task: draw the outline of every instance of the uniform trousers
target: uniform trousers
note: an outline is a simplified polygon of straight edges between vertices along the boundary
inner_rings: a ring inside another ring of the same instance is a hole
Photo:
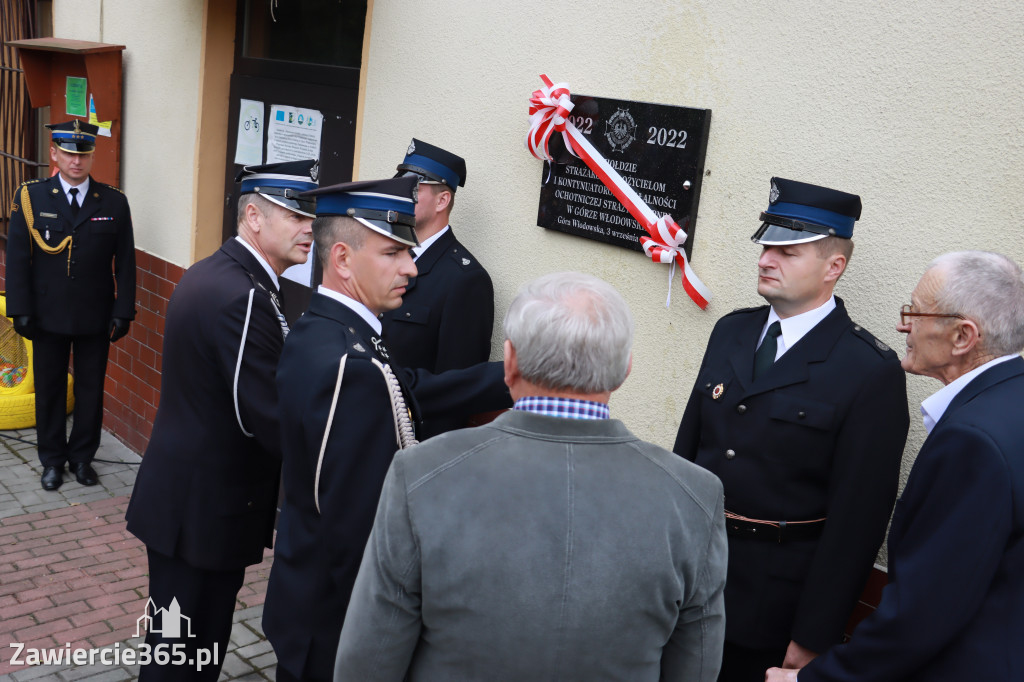
[[[185,659],[198,660],[198,649],[217,652],[217,665],[210,664],[198,672],[195,665],[161,665],[151,664],[140,668],[139,682],[158,682],[173,681],[190,682],[217,681],[229,641],[236,598],[244,580],[245,569],[214,571],[197,568],[176,557],[169,557],[147,548],[149,564],[149,582],[150,596],[156,610],[170,609],[172,600],[176,600],[180,611],[180,637],[168,637],[153,630],[162,630],[164,626],[162,615],[154,615],[153,624],[145,639],[152,653],[158,644],[167,644],[164,649],[172,651],[175,644],[185,644]]]
[[[717,682],[763,682],[765,678],[765,673],[768,668],[781,666],[784,660],[786,652],[786,647],[778,649],[753,649],[737,645],[726,640],[724,644],[722,665]]]
[[[39,459],[42,465],[62,467],[67,463],[90,463],[98,449],[102,427],[104,384],[110,343],[108,334],[79,335],[74,336],[38,331],[33,335],[33,369],[36,392],[35,408]],[[69,438],[66,431],[68,367],[73,349],[74,397],[73,427]]]

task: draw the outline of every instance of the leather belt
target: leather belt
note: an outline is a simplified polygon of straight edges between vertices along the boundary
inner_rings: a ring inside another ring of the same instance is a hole
[[[790,541],[810,540],[817,539],[822,533],[826,518],[804,521],[773,521],[748,518],[726,510],[726,529],[729,536],[780,543]]]

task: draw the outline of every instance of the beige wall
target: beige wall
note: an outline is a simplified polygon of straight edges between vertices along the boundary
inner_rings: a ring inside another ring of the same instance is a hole
[[[363,179],[390,174],[413,136],[458,152],[468,159],[468,184],[460,193],[452,221],[461,239],[486,264],[495,282],[499,319],[522,281],[547,272],[571,268],[591,272],[615,284],[629,300],[637,320],[634,371],[612,402],[613,412],[640,436],[670,447],[712,325],[724,313],[761,302],[755,291],[758,248],[750,242],[774,174],[861,194],[865,212],[855,229],[856,254],[838,290],[854,318],[903,354],[903,336],[895,331],[898,313],[928,261],[943,251],[967,248],[1000,250],[1023,263],[1024,157],[1020,102],[1024,100],[1024,63],[1019,54],[1019,37],[1024,29],[1024,4],[1015,1],[899,3],[739,2],[653,1],[627,5],[611,0],[559,4],[538,0],[498,4],[464,0],[445,4],[379,1],[374,5],[358,176]],[[535,227],[541,166],[524,148],[528,97],[542,72],[584,94],[706,108],[713,110],[693,267],[716,296],[706,313],[694,307],[676,281],[670,309],[664,308],[667,272],[638,254]],[[912,429],[908,452],[915,453],[924,437],[918,403],[940,385],[932,380],[910,377]],[[492,357],[500,357],[501,328],[497,329]]]
[[[178,265],[187,266],[191,261],[194,159],[203,11],[203,0],[177,0],[170,2],[147,0],[79,0],[54,3],[54,36],[123,45],[124,87],[122,130],[122,184],[131,206],[137,247]]]

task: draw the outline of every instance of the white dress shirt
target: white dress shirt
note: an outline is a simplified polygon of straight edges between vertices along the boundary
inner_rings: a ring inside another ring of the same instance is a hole
[[[72,187],[78,188],[77,201],[78,207],[81,207],[90,185],[90,178],[87,176],[85,180],[78,185],[72,185],[67,182],[62,175],[58,174],[58,177],[63,189],[65,196],[65,198],[70,204],[71,198],[69,191]]]
[[[973,379],[992,366],[1020,357],[1016,354],[1010,354],[994,359],[962,375],[927,398],[922,403],[920,408],[925,428],[929,434],[943,415],[949,405],[962,389],[966,387]]]
[[[280,291],[280,284],[277,275],[266,260],[255,250],[255,248],[244,239],[236,235],[235,239],[241,243],[255,257],[271,278],[277,290]]]
[[[365,321],[371,326],[379,336],[382,332],[382,324],[378,318],[362,303],[351,298],[346,295],[319,284],[317,291],[322,294],[340,302],[355,312]]]
[[[773,306],[759,338],[758,347],[763,340],[768,327],[775,321],[780,321],[781,333],[777,340],[776,360],[826,317],[836,306],[835,297],[831,296],[826,302],[817,308],[785,319],[780,319]]]
[[[444,228],[426,240],[420,242],[418,246],[412,247],[413,257],[414,255],[414,261],[418,259],[424,252],[444,234],[449,231],[450,225],[446,225]]]

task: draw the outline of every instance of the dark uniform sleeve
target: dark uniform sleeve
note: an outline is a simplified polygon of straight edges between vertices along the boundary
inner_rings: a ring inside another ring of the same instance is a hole
[[[688,399],[672,450],[675,453],[692,462],[696,460],[700,440],[701,410],[702,401],[697,391],[696,379]],[[707,360],[707,349],[696,376],[700,377]],[[715,334],[713,329],[707,348],[711,347],[715,340]]]
[[[31,270],[31,238],[28,231],[24,209],[21,199],[22,189],[16,191],[12,206],[8,230],[6,253],[6,313],[8,317],[33,315],[33,302],[31,296],[30,276]]]
[[[500,410],[511,407],[513,403],[508,388],[504,382],[503,362],[486,362],[462,369],[457,369],[433,375],[425,370],[411,370],[402,368],[403,377],[415,396],[425,418],[443,417],[448,418],[466,418],[477,413]]]
[[[867,369],[860,391],[836,436],[829,485],[827,520],[804,584],[792,632],[792,640],[813,651],[820,652],[840,640],[851,609],[866,582],[878,549],[881,545],[897,493],[902,456],[909,426],[905,374],[893,353],[890,358]]]
[[[116,286],[116,296],[112,313],[112,317],[130,320],[135,319],[136,273],[136,267],[133,228],[128,202],[125,198],[123,202],[122,214],[119,218],[116,250],[114,258],[114,275]]]
[[[448,292],[440,316],[439,331],[437,343],[437,356],[433,365],[437,372],[467,367],[474,364],[487,361],[490,355],[494,315],[493,290],[491,279],[485,270],[478,268],[467,272],[465,277]]]
[[[249,291],[238,297],[225,306],[214,322],[216,343],[217,363],[226,385],[230,388],[236,407],[236,418],[245,432],[252,434],[264,449],[280,460],[281,452],[279,415],[275,374],[283,345],[283,333],[271,302],[263,293],[255,289],[252,294],[252,306],[249,312]],[[244,332],[245,342],[239,365],[239,353]]]

